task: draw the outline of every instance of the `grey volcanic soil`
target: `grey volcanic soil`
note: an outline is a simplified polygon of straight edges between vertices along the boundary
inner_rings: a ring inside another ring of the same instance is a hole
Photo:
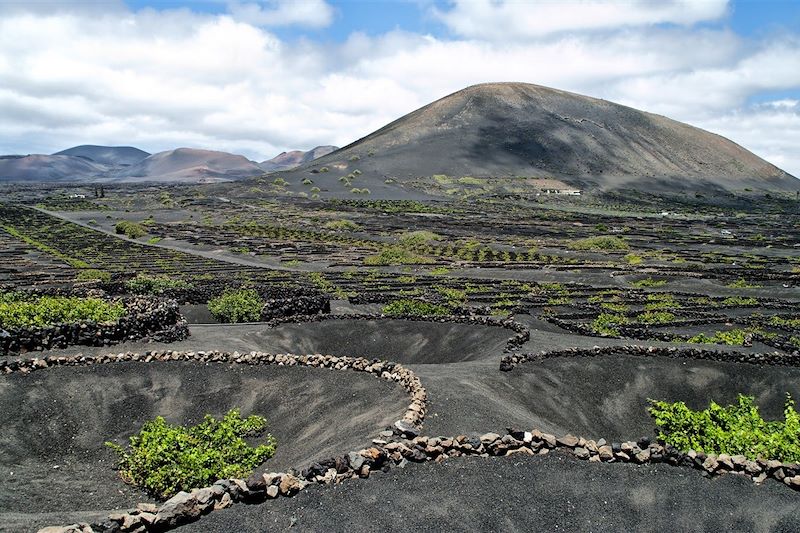
[[[262,324],[235,326],[195,326],[189,339],[167,346],[172,349],[220,349],[361,354],[408,362],[428,390],[430,403],[423,433],[431,436],[480,433],[512,426],[617,440],[654,435],[654,426],[646,412],[647,398],[687,401],[694,409],[706,406],[708,401],[732,402],[738,392],[754,395],[766,417],[781,417],[785,392],[800,396],[800,369],[662,358],[646,358],[618,355],[594,358],[557,358],[538,363],[526,363],[509,372],[498,371],[508,329],[392,320],[382,321],[339,320],[305,324],[287,324],[270,330]],[[260,531],[269,526],[286,527],[292,515],[303,520],[297,524],[304,529],[364,530],[402,523],[404,528],[438,530],[448,523],[456,528],[530,529],[525,524],[572,529],[675,528],[672,519],[692,530],[732,524],[738,529],[755,529],[773,506],[774,516],[789,515],[786,502],[793,502],[798,516],[796,493],[775,484],[758,487],[743,479],[704,480],[698,473],[665,467],[577,464],[567,459],[539,458],[525,461],[521,470],[513,470],[516,459],[462,461],[440,465],[417,466],[373,480],[320,491],[314,489],[290,501],[282,499],[257,507],[237,505],[232,512],[213,513],[192,527],[199,531]],[[365,388],[358,396],[367,406],[347,407],[335,392],[321,400],[320,406],[309,410],[301,400],[301,413],[312,413],[319,427],[334,426],[365,407],[370,417],[381,417],[384,404],[379,379],[366,377]],[[573,335],[531,318],[524,319],[536,328],[524,351],[621,342]],[[274,433],[291,416],[268,412]],[[143,350],[166,346],[136,344],[112,347],[112,351]],[[311,453],[302,449],[284,463],[295,466]],[[736,501],[742,501],[742,512],[729,510]],[[393,501],[399,510],[380,514]],[[320,371],[323,378],[334,378],[337,372]],[[208,375],[209,383],[219,383],[219,377]],[[432,491],[437,487],[448,495],[438,496]],[[627,489],[617,491],[615,483],[624,483]],[[174,402],[186,397],[186,393],[175,394]],[[67,352],[93,351],[75,347]],[[288,435],[283,441],[295,443],[295,438]],[[337,446],[333,452],[351,448]]]
[[[509,426],[524,428],[536,427],[557,434],[571,433],[589,438],[624,440],[654,435],[656,430],[646,410],[648,398],[673,401],[686,401],[691,408],[705,408],[712,399],[720,403],[734,402],[738,392],[754,396],[765,417],[782,418],[786,391],[800,398],[800,368],[760,367],[754,365],[661,358],[645,358],[619,355],[593,358],[553,358],[540,363],[525,363],[508,372],[499,372],[496,361],[455,365],[412,367],[428,390],[430,404],[424,432],[429,435],[450,435],[502,430]]]
[[[351,481],[338,486],[308,489],[294,498],[283,498],[252,506],[240,505],[208,515],[198,522],[179,528],[181,532],[214,532],[284,530],[312,531],[614,531],[797,531],[800,527],[797,494],[775,481],[757,487],[750,480],[730,475],[711,480],[702,477],[699,472],[662,465],[638,466],[627,464],[592,464],[556,453],[545,456],[502,458],[459,458],[436,464],[415,465],[372,476],[368,481]]]
[[[385,319],[381,320],[324,320],[320,322],[282,324],[273,328],[263,324],[227,325],[198,325],[190,327],[191,336],[183,341],[168,344],[134,342],[105,347],[74,346],[61,350],[46,351],[41,355],[78,353],[89,354],[128,351],[144,351],[158,349],[182,350],[265,351],[276,353],[289,352],[299,354],[313,353],[386,359],[402,363],[444,363],[466,361],[489,357],[499,359],[507,340],[515,333],[500,327]]]
[[[260,414],[268,418],[269,430],[278,440],[277,454],[260,468],[267,470],[299,467],[317,458],[325,458],[363,446],[385,427],[401,417],[409,398],[400,387],[363,373],[294,367],[229,365],[182,362],[132,363],[128,362],[82,367],[65,367],[0,378],[0,409],[4,414],[3,431],[0,435],[0,467],[4,475],[0,490],[0,523],[11,530],[77,520],[84,514],[100,516],[118,508],[128,508],[148,497],[122,483],[113,469],[114,454],[102,444],[108,439],[122,444],[142,423],[160,414],[173,423],[196,423],[207,413],[218,416],[237,406],[243,415]]]

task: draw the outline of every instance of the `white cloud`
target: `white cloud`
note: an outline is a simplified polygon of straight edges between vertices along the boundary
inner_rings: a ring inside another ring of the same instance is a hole
[[[790,97],[753,107],[746,103],[759,92],[800,88],[800,39],[792,35],[750,42],[726,30],[683,26],[712,17],[726,6],[721,2],[708,6],[685,5],[682,16],[673,2],[645,18],[643,3],[635,1],[619,28],[507,40],[477,37],[446,39],[400,31],[374,36],[356,33],[340,44],[282,41],[266,26],[293,23],[315,24],[311,15],[275,15],[289,4],[268,4],[249,19],[234,7],[228,15],[199,14],[183,10],[100,13],[72,12],[51,14],[9,10],[0,16],[0,153],[51,152],[77,144],[134,144],[153,152],[185,145],[238,152],[260,161],[284,150],[350,142],[431,101],[471,84],[489,81],[520,81],[541,84],[617,101],[717,131],[800,176],[800,160],[794,155],[800,143],[797,106]],[[664,18],[678,25],[651,26]]]
[[[432,13],[456,34],[470,38],[509,40],[538,37],[560,32],[579,30],[604,30],[624,27],[647,26],[666,23],[689,25],[722,17],[727,11],[727,0],[634,0],[627,1],[601,0],[580,0],[525,2],[510,0],[454,0],[449,9],[443,10],[433,7]]]
[[[278,26],[289,26],[293,25],[317,28],[326,27],[332,23],[334,16],[334,9],[324,0],[275,0],[266,2],[251,2],[245,3],[234,1],[229,3],[228,10],[235,19],[259,26],[273,27]]]
[[[736,110],[698,122],[694,125],[712,130],[741,144],[768,161],[800,178],[800,150],[800,101],[784,99],[764,103],[745,110]]]

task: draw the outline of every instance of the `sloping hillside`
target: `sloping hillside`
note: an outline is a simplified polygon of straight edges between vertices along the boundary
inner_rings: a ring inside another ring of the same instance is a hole
[[[434,102],[395,121],[350,145],[290,172],[288,176],[308,176],[312,170],[327,167],[331,178],[360,170],[359,181],[368,187],[381,186],[386,179],[400,181],[434,175],[482,177],[534,177],[559,179],[573,187],[602,189],[639,188],[650,190],[696,190],[706,188],[740,190],[745,188],[791,190],[800,189],[800,181],[728,139],[671,119],[598,99],[530,84],[516,83],[494,83],[472,86]],[[319,174],[316,179],[325,187],[330,179]]]

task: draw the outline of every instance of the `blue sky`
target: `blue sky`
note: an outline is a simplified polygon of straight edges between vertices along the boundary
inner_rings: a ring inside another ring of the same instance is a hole
[[[0,153],[49,153],[80,143],[135,145],[152,152],[182,146],[226,150],[262,160],[288,149],[307,149],[319,144],[346,144],[429,102],[471,84],[490,81],[524,81],[592,95],[664,115],[723,134],[796,175],[800,175],[800,1],[662,0],[532,2],[504,0],[404,1],[269,0],[207,1],[83,0],[75,3],[54,0],[0,1]]]

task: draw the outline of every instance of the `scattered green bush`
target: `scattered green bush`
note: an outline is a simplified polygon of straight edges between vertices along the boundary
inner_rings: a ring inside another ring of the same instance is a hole
[[[623,314],[600,313],[594,320],[590,326],[593,332],[602,335],[616,336],[620,335],[618,325],[626,324],[630,321]]]
[[[441,240],[441,236],[433,232],[425,230],[419,230],[415,231],[407,232],[400,235],[399,240],[403,245],[410,246],[427,244],[428,243]]]
[[[728,283],[727,287],[732,288],[741,288],[745,289],[754,288],[759,288],[762,286],[755,284],[751,284],[744,279],[745,278],[741,278],[729,284]]]
[[[734,296],[723,299],[722,304],[726,306],[745,306],[758,305],[759,301],[755,298],[749,297]]]
[[[188,427],[168,424],[162,416],[145,423],[139,433],[130,437],[128,450],[112,442],[105,443],[119,455],[119,469],[122,479],[127,483],[138,486],[162,498],[167,498],[182,490],[189,491],[194,488],[209,486],[219,479],[248,477],[255,468],[274,455],[276,447],[276,440],[268,433],[264,438],[265,443],[252,447],[245,439],[263,435],[267,423],[263,417],[253,415],[243,419],[237,409],[232,409],[220,421],[209,415],[198,425]]]
[[[136,239],[144,236],[147,232],[145,228],[142,224],[124,220],[119,222],[115,226],[115,232],[118,234],[124,235],[132,239]]]
[[[693,411],[682,402],[671,403],[650,400],[649,412],[654,418],[659,431],[658,439],[683,451],[693,450],[710,454],[744,455],[751,459],[774,459],[786,462],[800,462],[800,415],[795,408],[791,395],[787,393],[783,421],[765,421],[761,416],[753,397],[739,395],[736,405],[721,406],[712,401],[709,408],[701,411]]]
[[[216,319],[226,323],[255,322],[260,320],[264,302],[258,293],[255,289],[241,289],[239,290],[226,290],[221,296],[214,298],[208,302],[208,309]]]
[[[637,281],[631,283],[632,286],[639,288],[657,288],[666,285],[667,281],[665,280],[657,280],[649,277],[644,279]]]
[[[416,254],[404,248],[397,246],[390,246],[385,248],[377,255],[366,257],[363,264],[370,265],[386,265],[409,264],[429,264],[434,262],[432,259]]]
[[[96,269],[85,269],[80,271],[76,277],[76,281],[88,281],[97,280],[105,282],[109,282],[111,279],[111,273],[102,270]]]
[[[127,281],[125,284],[126,289],[131,293],[141,295],[158,295],[170,290],[181,290],[193,287],[191,283],[179,278],[173,278],[166,275],[156,275],[138,274],[137,276]]]
[[[124,306],[118,302],[111,302],[96,298],[49,296],[32,297],[19,293],[0,293],[0,328],[5,329],[28,327],[42,327],[60,324],[68,324],[89,321],[101,323],[117,321],[125,314]]]
[[[637,265],[642,264],[643,260],[642,256],[635,254],[631,253],[624,256],[625,261],[629,264],[632,265]]]
[[[636,316],[636,321],[645,324],[653,325],[670,323],[675,319],[675,315],[672,313],[664,311],[646,311]]]
[[[360,229],[360,226],[354,222],[346,219],[342,219],[340,220],[333,220],[328,222],[324,224],[324,228],[337,231],[354,231]]]
[[[589,251],[608,251],[629,250],[629,245],[625,240],[619,237],[613,236],[598,236],[594,237],[589,237],[568,243],[567,247],[572,250]]]
[[[444,297],[449,305],[454,306],[464,305],[468,299],[465,291],[459,289],[440,286],[433,286],[434,290]]]
[[[743,345],[748,334],[754,333],[754,330],[737,328],[726,331],[717,331],[712,336],[708,336],[703,333],[694,336],[686,341],[690,343],[711,344],[734,345],[739,346]]]
[[[778,316],[772,316],[769,321],[769,324],[775,326],[782,326],[791,328],[796,329],[800,329],[800,318],[785,318]]]
[[[443,315],[451,314],[451,309],[447,306],[430,303],[418,300],[406,299],[395,300],[386,305],[382,309],[382,313],[389,315],[416,315],[420,316]]]

